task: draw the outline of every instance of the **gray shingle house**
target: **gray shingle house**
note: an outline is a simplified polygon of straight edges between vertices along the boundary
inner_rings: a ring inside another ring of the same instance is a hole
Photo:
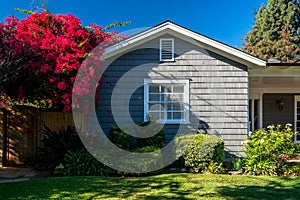
[[[98,120],[103,130],[108,131],[111,125],[117,123],[124,126],[145,121],[148,116],[156,116],[159,122],[164,124],[167,141],[171,140],[176,133],[201,132],[220,136],[224,140],[226,153],[238,155],[243,148],[243,143],[249,131],[265,127],[271,124],[292,124],[295,130],[300,130],[300,63],[290,64],[275,62],[267,62],[237,49],[178,25],[170,21],[167,21],[148,29],[112,46],[106,48],[104,56],[109,65],[104,73],[102,86],[99,90],[100,94],[97,111]],[[295,141],[300,143],[300,137],[296,137]]]

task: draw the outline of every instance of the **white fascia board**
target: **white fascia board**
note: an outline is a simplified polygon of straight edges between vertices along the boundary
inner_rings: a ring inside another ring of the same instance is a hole
[[[199,41],[200,42],[212,47],[213,47],[221,51],[223,51],[227,53],[237,57],[245,60],[259,66],[266,66],[266,61],[262,60],[244,52],[222,43],[204,36],[174,24],[173,24],[168,27],[169,28],[174,31],[182,34]]]
[[[248,62],[253,64],[253,66],[266,67],[266,61],[262,60],[244,52],[222,43],[202,35],[177,25],[170,22],[167,22],[160,25],[156,26],[138,34],[131,37],[123,41],[111,46],[106,48],[103,55],[104,58],[107,58],[117,54],[143,43],[145,39],[148,41],[151,39],[156,37],[161,31],[169,29],[191,38],[200,42],[204,44],[209,47],[212,47],[220,52],[224,52],[237,58],[237,60],[244,60]]]
[[[163,30],[165,30],[167,25],[170,22],[168,22],[152,28],[151,28],[129,38],[114,45],[110,46],[106,48],[103,54],[103,57],[106,58],[110,57],[127,50],[128,48],[132,48],[141,44],[145,42],[144,39],[148,38],[147,39],[147,41],[155,38],[157,34]],[[134,45],[134,46],[131,45],[135,44]]]

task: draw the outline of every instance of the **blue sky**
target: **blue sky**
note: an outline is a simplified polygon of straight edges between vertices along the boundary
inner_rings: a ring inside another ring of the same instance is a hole
[[[262,3],[266,4],[268,0],[228,0],[230,1],[218,0],[213,1],[189,0],[180,1],[160,0],[145,1],[139,0],[130,0],[124,1],[116,0],[112,1],[88,0],[44,0],[48,9],[53,13],[67,14],[70,13],[80,18],[84,25],[95,23],[104,26],[116,21],[130,21],[133,23],[119,30],[124,31],[139,28],[151,27],[166,20],[171,20],[178,24],[205,35],[235,47],[239,47],[243,44],[242,40],[246,33],[250,30],[253,25],[255,15],[254,14],[255,9],[258,9]],[[19,13],[13,8],[31,9],[33,0],[2,0],[0,7],[0,20],[3,21],[7,15],[14,15],[21,19],[27,16]]]

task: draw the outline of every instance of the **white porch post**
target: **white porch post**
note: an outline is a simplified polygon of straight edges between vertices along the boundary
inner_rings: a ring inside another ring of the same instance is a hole
[[[261,93],[263,92],[259,93],[259,128],[262,129],[263,127],[263,93]]]

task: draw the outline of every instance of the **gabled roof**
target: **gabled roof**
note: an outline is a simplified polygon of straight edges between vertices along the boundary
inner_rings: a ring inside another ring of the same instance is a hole
[[[107,47],[103,55],[104,58],[108,58],[126,51],[137,46],[166,33],[174,34],[182,39],[192,39],[197,42],[200,46],[206,49],[241,63],[246,65],[249,67],[265,67],[267,62],[235,48],[213,39],[193,31],[174,23],[170,21],[166,21],[146,30],[130,37],[114,45]]]

